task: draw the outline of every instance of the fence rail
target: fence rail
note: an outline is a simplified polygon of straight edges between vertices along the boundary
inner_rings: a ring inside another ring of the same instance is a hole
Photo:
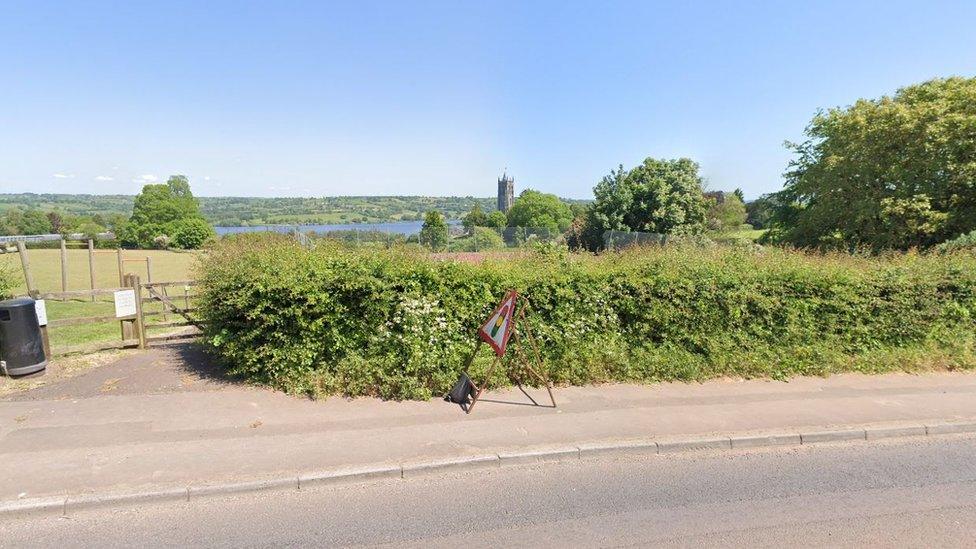
[[[85,241],[92,237],[81,233],[71,233],[69,234],[14,235],[8,236],[0,236],[0,243],[6,244],[19,242],[30,243],[44,242],[65,240],[80,241]],[[99,240],[115,240],[115,233],[108,232],[93,235]]]

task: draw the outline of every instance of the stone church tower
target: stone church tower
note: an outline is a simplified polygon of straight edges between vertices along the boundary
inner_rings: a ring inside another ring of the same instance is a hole
[[[508,175],[505,171],[502,176],[498,179],[497,210],[507,213],[512,207],[514,200],[514,178]]]

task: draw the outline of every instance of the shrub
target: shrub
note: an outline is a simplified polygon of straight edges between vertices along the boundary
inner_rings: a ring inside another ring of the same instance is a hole
[[[505,248],[505,241],[496,229],[484,227],[473,227],[471,235],[457,239],[451,243],[450,251],[476,252],[481,251],[495,250]]]
[[[0,299],[6,299],[12,296],[14,284],[14,279],[12,271],[9,270],[3,266],[0,266]]]
[[[157,236],[153,238],[153,248],[163,250],[168,249],[170,245],[170,237],[166,235],[162,234]]]
[[[943,242],[937,246],[937,250],[943,253],[964,250],[971,250],[976,249],[976,230],[959,236],[954,239]]]
[[[517,289],[532,301],[529,323],[540,343],[544,367],[556,383],[579,384],[606,381],[700,380],[720,376],[784,378],[795,375],[822,375],[832,372],[922,368],[932,364],[953,368],[975,367],[974,318],[976,311],[976,257],[965,254],[927,255],[910,254],[880,258],[812,255],[775,249],[672,246],[596,256],[546,252],[475,264],[433,260],[404,250],[345,250],[324,244],[310,251],[291,243],[252,235],[220,243],[201,261],[199,276],[202,283],[201,313],[207,324],[206,341],[232,372],[291,392],[380,396],[386,398],[425,398],[445,392],[458,375],[474,344],[474,330],[508,287]],[[481,377],[491,359],[485,352],[474,361],[471,374]],[[500,370],[492,383],[508,382]]]
[[[172,238],[172,242],[176,247],[184,249],[197,249],[216,236],[214,229],[207,221],[201,218],[187,218],[173,222],[170,227],[170,234]]]

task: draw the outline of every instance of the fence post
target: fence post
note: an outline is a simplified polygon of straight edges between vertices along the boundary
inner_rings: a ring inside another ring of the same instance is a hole
[[[61,278],[62,291],[66,293],[68,284],[67,259],[66,242],[63,236],[60,241]],[[66,298],[62,297],[62,301],[66,301]]]
[[[133,321],[129,319],[120,320],[121,334],[122,341],[130,340],[134,338],[134,334]],[[124,275],[123,282],[119,284],[122,287],[131,287],[131,275]],[[138,295],[136,298],[138,302]]]
[[[31,297],[35,297],[36,289],[30,268],[29,259],[26,247],[24,241],[17,241],[16,246],[20,257],[21,263],[25,278],[25,282],[27,287],[28,293]]]
[[[94,265],[94,243],[93,239],[89,238],[87,242],[88,246],[89,273],[90,275],[90,286],[92,290],[96,289],[96,285]],[[93,303],[96,299],[94,292],[91,296],[91,300]]]
[[[122,248],[117,248],[117,259],[119,279],[119,285],[124,287],[124,268],[122,252]]]
[[[47,325],[40,326],[42,341],[42,345],[45,355],[45,360],[51,360],[53,357],[51,349],[49,334]]]
[[[142,309],[142,290],[139,275],[131,275],[130,281],[135,293],[136,313],[136,319],[134,325],[139,342],[139,348],[144,350],[147,346],[146,343],[146,339],[144,319]]]

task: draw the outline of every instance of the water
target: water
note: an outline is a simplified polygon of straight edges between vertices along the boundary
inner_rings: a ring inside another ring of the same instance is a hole
[[[242,227],[215,227],[217,234],[221,235],[248,232],[260,232],[271,231],[289,233],[295,230],[302,232],[314,232],[321,233],[333,231],[376,231],[395,234],[400,234],[408,236],[418,234],[424,221],[400,221],[398,222],[337,224],[314,224],[292,225],[273,225]],[[459,224],[458,220],[450,220],[447,224],[452,225]]]

